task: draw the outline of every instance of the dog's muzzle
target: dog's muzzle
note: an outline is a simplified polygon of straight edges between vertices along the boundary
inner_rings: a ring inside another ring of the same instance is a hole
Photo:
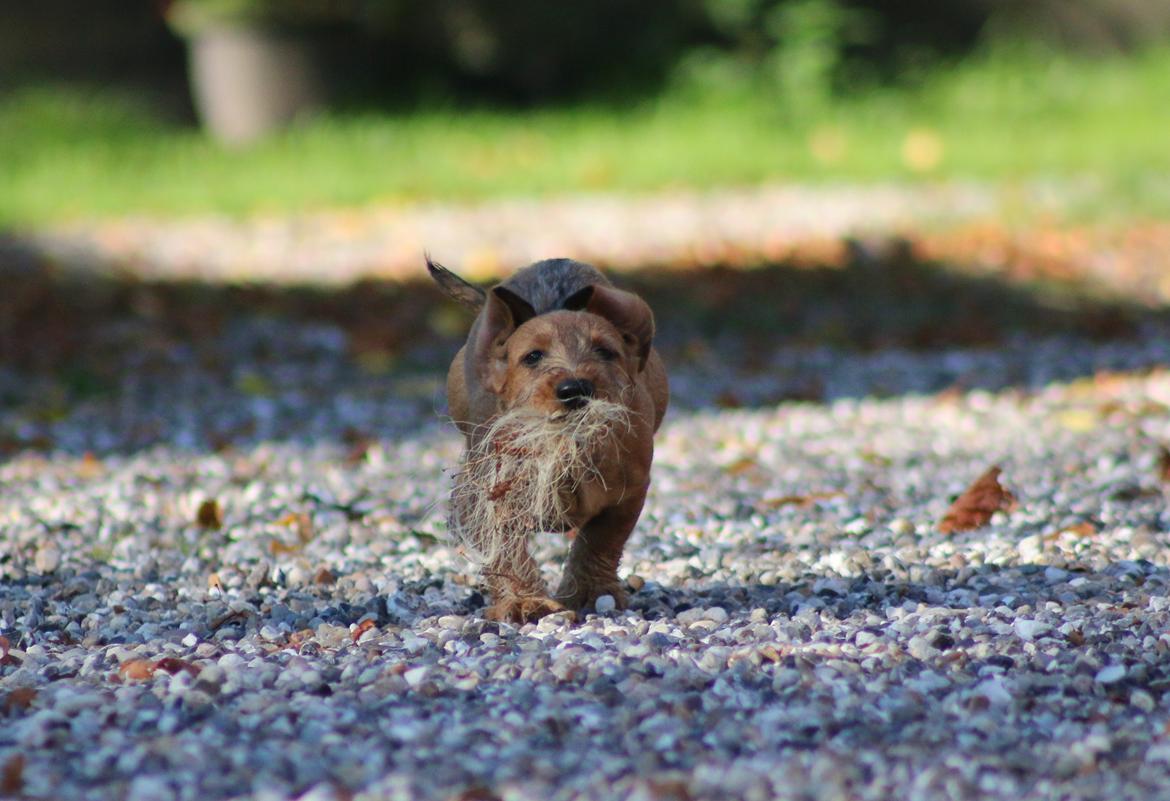
[[[595,393],[594,383],[585,379],[571,378],[562,381],[555,386],[555,396],[561,404],[568,409],[573,410],[583,407]]]

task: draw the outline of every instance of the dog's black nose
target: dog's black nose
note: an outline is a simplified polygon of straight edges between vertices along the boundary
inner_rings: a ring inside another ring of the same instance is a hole
[[[578,409],[586,404],[595,391],[593,383],[585,379],[570,378],[562,381],[556,385],[555,391],[557,399],[565,406],[571,409]]]

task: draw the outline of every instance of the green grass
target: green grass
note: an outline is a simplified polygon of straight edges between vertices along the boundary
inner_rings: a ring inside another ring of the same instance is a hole
[[[37,225],[76,218],[140,213],[171,216],[213,212],[237,215],[365,204],[596,191],[642,192],[667,188],[753,184],[766,181],[848,181],[979,180],[1002,183],[1040,179],[1092,179],[1105,188],[1098,212],[1164,213],[1170,169],[1170,48],[1121,59],[1087,61],[1035,55],[985,55],[918,81],[913,89],[877,90],[834,103],[811,119],[791,120],[768,91],[751,91],[743,81],[717,91],[709,81],[675,87],[658,98],[631,105],[586,104],[529,111],[467,109],[438,105],[397,113],[348,114],[319,119],[243,151],[222,150],[193,129],[166,122],[139,101],[111,93],[58,87],[27,88],[0,98],[0,225]],[[906,160],[907,137],[917,142],[917,163]]]

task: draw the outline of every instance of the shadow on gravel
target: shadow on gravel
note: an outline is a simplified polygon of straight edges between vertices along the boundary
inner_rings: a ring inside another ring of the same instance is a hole
[[[63,415],[79,401],[120,396],[128,384],[153,383],[164,393],[172,376],[198,372],[202,383],[238,393],[241,372],[258,377],[241,391],[282,392],[280,376],[329,363],[333,386],[385,386],[392,393],[409,384],[403,377],[440,377],[471,320],[441,295],[424,276],[421,257],[417,281],[370,282],[344,288],[247,286],[137,279],[133,269],[52,263],[18,240],[0,240],[0,406],[9,409],[36,404]],[[917,258],[910,247],[891,246],[873,251],[857,248],[818,261],[769,264],[749,269],[716,265],[645,270],[621,276],[618,282],[645,295],[659,317],[659,346],[672,369],[680,374],[689,369],[724,374],[728,388],[705,397],[675,392],[676,408],[758,406],[791,400],[822,401],[844,396],[1019,386],[1035,376],[942,371],[921,386],[829,387],[816,366],[841,355],[858,358],[887,353],[932,354],[1010,346],[1027,356],[1029,344],[1064,339],[1063,351],[1142,340],[1170,328],[1170,312],[1134,300],[1105,298],[1078,283],[1027,285]],[[1160,361],[1137,348],[1120,368],[1087,358],[1054,373],[1066,381],[1099,369],[1145,369]],[[735,383],[769,376],[801,352],[821,355],[764,392],[737,394]],[[0,453],[51,445],[23,438],[0,420]]]

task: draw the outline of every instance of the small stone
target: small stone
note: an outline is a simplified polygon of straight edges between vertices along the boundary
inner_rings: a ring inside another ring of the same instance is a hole
[[[645,579],[636,574],[630,574],[625,581],[632,592],[639,592],[645,585]]]
[[[856,536],[864,534],[869,531],[872,523],[863,517],[859,517],[847,522],[843,529],[844,533],[852,536]]]
[[[912,522],[904,518],[895,518],[888,523],[888,527],[893,534],[900,536],[911,534],[915,532],[915,527]]]
[[[183,645],[189,648],[193,648],[198,644],[199,640],[197,636],[193,633],[189,633],[181,641]]]
[[[616,602],[613,596],[608,593],[597,598],[594,605],[595,609],[598,614],[608,614],[614,611],[616,607]]]
[[[917,659],[928,659],[938,654],[937,649],[922,636],[913,636],[906,647],[911,656]]]
[[[1042,635],[1050,631],[1052,627],[1045,623],[1033,619],[1019,618],[1014,621],[1013,625],[1013,629],[1017,636],[1024,640],[1029,642]]]
[[[1121,681],[1126,675],[1126,669],[1124,665],[1117,664],[1113,664],[1105,667],[1098,671],[1094,678],[1095,681],[1102,684],[1112,684]]]
[[[403,674],[403,678],[411,688],[418,688],[428,676],[429,668],[425,666],[421,666],[409,669]]]
[[[872,644],[880,640],[878,635],[868,631],[862,630],[855,635],[854,641],[857,646],[862,648]]]
[[[1017,546],[1020,560],[1025,563],[1034,563],[1041,560],[1043,553],[1043,539],[1039,534],[1023,538]]]
[[[34,566],[37,571],[42,574],[47,574],[55,572],[58,568],[61,561],[61,552],[55,545],[42,545],[36,552],[34,558]]]
[[[729,615],[725,609],[718,606],[714,606],[705,610],[705,619],[712,621],[717,624],[721,624],[727,621],[729,617]]]
[[[1156,701],[1148,692],[1138,689],[1132,692],[1129,699],[1130,704],[1143,712],[1148,713],[1153,711],[1156,706]]]

